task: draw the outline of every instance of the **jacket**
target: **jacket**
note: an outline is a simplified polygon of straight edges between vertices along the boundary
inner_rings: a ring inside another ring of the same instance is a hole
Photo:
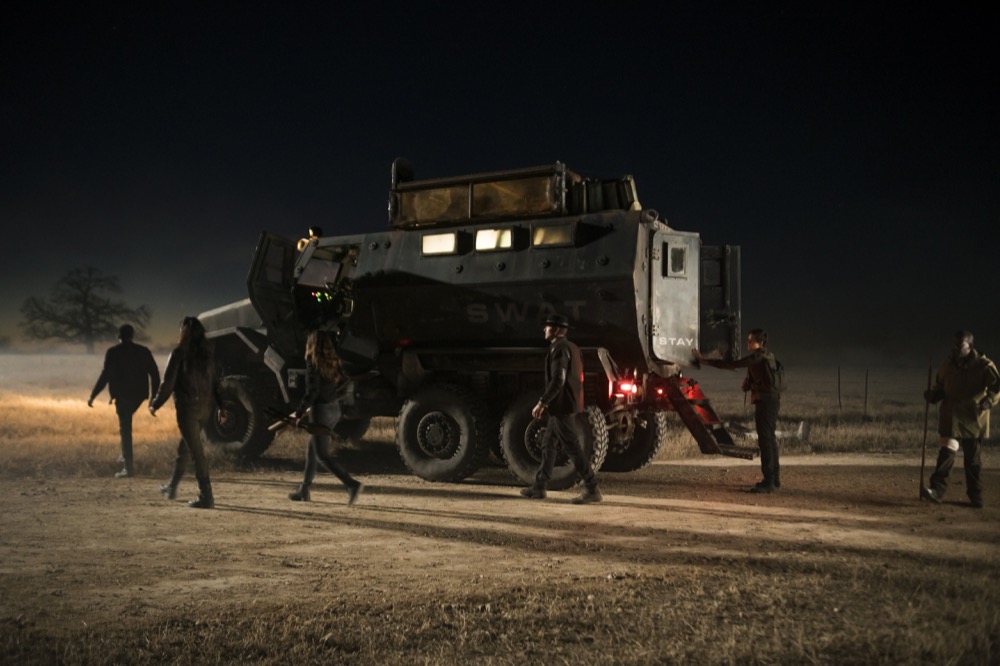
[[[208,362],[208,371],[205,376],[201,373],[189,371],[183,350],[178,347],[171,352],[160,388],[151,402],[153,409],[159,409],[173,393],[175,405],[187,407],[209,406],[213,401],[217,406],[221,406],[221,398],[215,376],[214,364],[210,358]]]
[[[339,389],[342,385],[325,378],[314,363],[307,361],[306,368],[306,389],[297,411],[298,414],[303,414],[312,406],[318,404],[331,404],[337,402],[339,395]]]
[[[139,404],[157,392],[160,385],[160,377],[157,365],[149,349],[130,340],[113,346],[107,350],[102,371],[91,393],[91,401],[107,386],[112,400]]]
[[[550,415],[566,415],[584,412],[583,379],[583,368],[582,357],[579,347],[564,337],[559,337],[552,341],[546,358],[545,375],[546,388],[539,400],[547,408]]]
[[[965,359],[960,359],[953,355],[939,369],[929,397],[932,404],[941,401],[939,416],[939,436],[958,439],[989,437],[989,409],[979,410],[979,404],[986,397],[991,407],[997,404],[1000,394],[1000,375],[995,364],[985,356],[973,349]]]
[[[725,369],[747,368],[748,373],[742,389],[751,391],[751,402],[755,403],[761,398],[767,398],[780,399],[780,393],[774,388],[772,374],[776,368],[776,360],[773,354],[764,348],[759,348],[750,354],[736,361],[727,361],[715,359],[702,359],[701,362],[713,367]]]

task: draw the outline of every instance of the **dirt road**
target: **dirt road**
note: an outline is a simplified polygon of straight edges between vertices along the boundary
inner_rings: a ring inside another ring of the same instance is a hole
[[[1000,532],[1000,469],[986,469],[986,510],[968,508],[960,484],[941,507],[917,501],[919,459],[890,456],[804,456],[783,458],[783,490],[767,497],[742,492],[758,477],[754,463],[713,458],[657,463],[639,473],[601,476],[606,502],[583,507],[570,504],[571,491],[552,493],[547,501],[522,500],[505,469],[486,469],[464,484],[431,484],[410,476],[384,452],[347,451],[345,462],[367,485],[357,505],[346,507],[346,494],[332,476],[321,475],[310,504],[287,500],[298,476],[297,461],[272,461],[268,469],[215,476],[216,511],[189,510],[182,501],[195,496],[194,479],[184,479],[178,501],[166,501],[156,492],[162,479],[64,478],[4,479],[0,519],[0,656],[5,663],[197,663],[202,661],[256,663],[517,663],[529,659],[583,663],[794,663],[804,659],[822,663],[983,662],[998,659]]]

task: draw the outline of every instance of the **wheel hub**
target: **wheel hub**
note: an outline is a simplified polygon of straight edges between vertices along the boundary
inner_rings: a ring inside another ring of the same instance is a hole
[[[430,457],[441,459],[449,458],[457,451],[459,444],[459,429],[456,422],[445,414],[437,411],[426,415],[420,419],[417,429],[417,443],[421,450]]]

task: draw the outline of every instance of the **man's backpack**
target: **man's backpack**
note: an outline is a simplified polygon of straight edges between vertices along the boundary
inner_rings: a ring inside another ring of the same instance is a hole
[[[780,360],[772,355],[768,362],[768,366],[771,388],[777,394],[783,393],[786,387],[784,373],[784,367]]]

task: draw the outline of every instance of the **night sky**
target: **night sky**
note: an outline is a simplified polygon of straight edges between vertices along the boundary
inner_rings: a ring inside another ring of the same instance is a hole
[[[330,235],[384,229],[391,162],[396,155],[411,158],[419,179],[561,162],[588,176],[634,175],[643,207],[655,208],[675,228],[700,232],[704,243],[742,245],[744,328],[766,327],[777,355],[809,362],[923,364],[944,354],[951,331],[969,327],[982,351],[1000,357],[1000,317],[995,282],[1000,195],[996,23],[984,9],[902,10],[837,3],[734,3],[729,9],[693,3],[438,3],[281,3],[205,3],[197,12],[133,2],[118,10],[36,4],[6,13],[0,29],[0,221],[0,335],[20,340],[18,306],[30,295],[43,296],[67,268],[91,265],[123,279],[125,301],[153,308],[152,341],[169,345],[181,317],[244,298],[247,268],[261,230],[297,237],[317,223]]]

